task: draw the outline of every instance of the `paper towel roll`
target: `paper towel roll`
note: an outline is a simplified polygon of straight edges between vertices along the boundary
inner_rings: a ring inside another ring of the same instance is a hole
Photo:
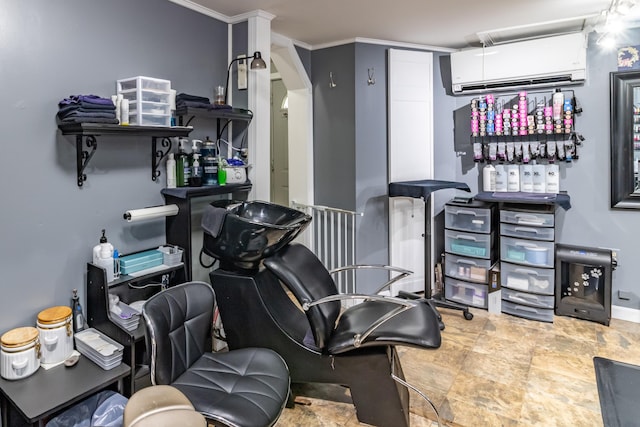
[[[178,214],[179,210],[176,204],[170,204],[172,205],[167,205],[144,208],[141,209],[129,210],[124,213],[123,218],[129,222],[134,222],[151,219],[169,216],[173,216]]]

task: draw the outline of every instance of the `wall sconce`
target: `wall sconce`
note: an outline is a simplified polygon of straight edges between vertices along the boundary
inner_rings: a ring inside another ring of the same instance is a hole
[[[250,57],[239,57],[232,60],[229,64],[226,79],[224,99],[224,104],[227,104],[227,98],[229,90],[229,79],[232,66],[234,62],[243,61],[251,59],[250,68],[251,70],[266,69],[267,67],[265,62],[262,58],[261,52],[257,51]]]

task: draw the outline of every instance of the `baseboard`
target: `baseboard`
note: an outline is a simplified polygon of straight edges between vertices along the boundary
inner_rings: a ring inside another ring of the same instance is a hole
[[[640,323],[640,310],[621,306],[612,305],[611,309],[611,316],[616,319],[628,321],[636,323]]]

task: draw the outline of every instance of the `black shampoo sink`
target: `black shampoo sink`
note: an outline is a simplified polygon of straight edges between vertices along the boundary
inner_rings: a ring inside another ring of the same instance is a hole
[[[205,210],[202,219],[202,226],[204,231],[203,246],[203,251],[208,255],[219,260],[222,268],[236,270],[248,270],[257,269],[261,260],[271,255],[293,240],[298,234],[304,230],[311,221],[311,217],[303,212],[288,207],[261,201],[250,201],[242,202],[226,200],[213,201]]]

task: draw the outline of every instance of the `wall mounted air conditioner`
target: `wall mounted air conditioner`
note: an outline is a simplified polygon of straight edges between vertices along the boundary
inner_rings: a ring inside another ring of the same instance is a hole
[[[582,83],[586,77],[586,37],[582,32],[504,44],[455,52],[451,54],[452,89],[454,94],[476,93],[486,91],[513,90],[521,88],[559,86]]]

